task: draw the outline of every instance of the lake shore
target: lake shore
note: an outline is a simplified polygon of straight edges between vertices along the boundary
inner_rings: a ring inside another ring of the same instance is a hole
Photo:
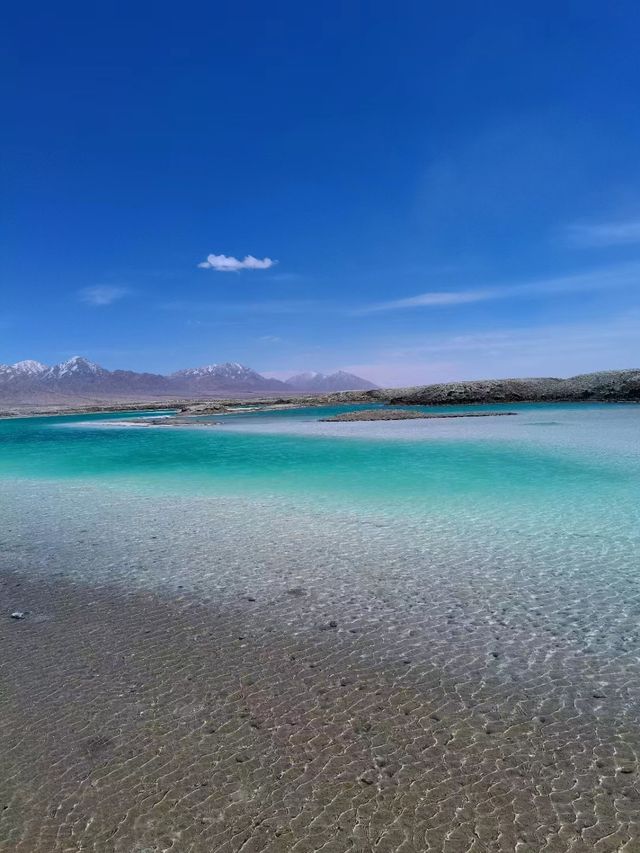
[[[1,631],[8,691],[0,699],[0,748],[4,757],[0,851],[44,853],[80,845],[124,853],[138,849],[251,850],[279,853],[295,849],[410,851],[472,849],[478,837],[492,850],[559,849],[578,834],[582,848],[614,853],[639,837],[629,820],[637,805],[638,735],[630,564],[617,575],[598,575],[599,540],[553,534],[564,571],[558,576],[534,526],[514,543],[471,519],[431,516],[428,526],[372,515],[294,513],[273,501],[155,497],[85,485],[3,482],[5,549],[0,559]],[[601,646],[590,630],[596,623],[606,638]],[[624,645],[612,656],[611,642]]]
[[[566,378],[534,378],[478,380],[401,388],[378,389],[369,391],[349,391],[315,395],[294,394],[290,396],[274,395],[267,396],[251,395],[223,396],[206,399],[123,399],[84,401],[66,398],[60,403],[41,404],[37,402],[0,400],[0,418],[47,415],[173,409],[190,414],[209,414],[222,413],[230,408],[243,409],[278,407],[317,407],[342,404],[379,403],[394,405],[458,405],[531,402],[640,402],[640,369],[605,371]]]

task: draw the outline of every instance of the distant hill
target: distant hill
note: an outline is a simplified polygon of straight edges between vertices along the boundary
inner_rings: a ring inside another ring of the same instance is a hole
[[[329,374],[309,372],[295,375],[286,380],[286,385],[292,390],[307,393],[326,393],[348,391],[374,390],[378,387],[374,383],[353,374],[343,371],[339,371]]]
[[[640,369],[604,371],[578,375],[567,378],[525,378],[476,380],[403,388],[389,389],[384,392],[389,403],[427,405],[476,403],[579,401],[595,400],[602,401],[640,401]]]
[[[168,378],[174,387],[181,387],[187,393],[200,396],[228,392],[237,392],[260,393],[272,391],[281,391],[286,388],[283,382],[275,379],[268,379],[252,369],[237,363],[223,363],[182,370],[171,374]]]
[[[75,357],[51,367],[30,359],[10,365],[0,365],[0,402],[16,404],[73,403],[75,399],[79,401],[205,398],[217,396],[234,397],[248,397],[267,394],[290,394],[292,389],[313,392],[371,389],[376,387],[363,379],[341,372],[326,376],[319,374],[302,374],[309,378],[308,388],[303,388],[263,376],[254,370],[239,363],[230,362],[186,369],[167,375],[121,370],[110,371],[80,356]]]

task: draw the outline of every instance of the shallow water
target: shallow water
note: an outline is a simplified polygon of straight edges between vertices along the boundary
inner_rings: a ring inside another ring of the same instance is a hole
[[[640,408],[633,406],[512,406],[518,417],[382,423],[321,423],[318,419],[341,409],[298,410],[216,417],[221,425],[208,428],[132,428],[122,424],[122,416],[39,418],[0,422],[0,476],[70,480],[81,479],[162,493],[288,496],[298,504],[356,509],[371,507],[390,512],[426,514],[448,503],[473,502],[479,509],[484,503],[491,512],[497,502],[507,508],[522,502],[530,512],[532,502],[543,515],[549,515],[549,501],[571,513],[577,502],[586,514],[594,501],[633,506],[636,501],[640,468]],[[502,411],[507,407],[482,407]]]
[[[7,760],[0,794],[8,808],[0,814],[0,849],[10,851],[312,851],[634,851],[640,849],[638,761],[640,750],[640,406],[517,406],[518,418],[318,425],[316,411],[230,417],[212,430],[104,427],[107,418],[28,419],[0,423],[1,556],[3,609],[31,611],[25,621],[2,621],[6,689],[1,704],[0,747]]]

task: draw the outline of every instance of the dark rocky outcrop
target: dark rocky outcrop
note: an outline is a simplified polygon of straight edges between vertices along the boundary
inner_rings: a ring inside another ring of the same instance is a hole
[[[475,412],[453,413],[429,413],[408,409],[381,409],[368,409],[348,412],[326,418],[319,418],[320,422],[343,422],[403,420],[416,419],[437,419],[470,418],[507,416],[517,415],[515,412]]]
[[[388,392],[388,402],[394,404],[437,404],[567,401],[640,401],[640,369],[610,371],[579,375],[565,379],[557,378],[540,378],[485,380],[439,384],[403,389]]]

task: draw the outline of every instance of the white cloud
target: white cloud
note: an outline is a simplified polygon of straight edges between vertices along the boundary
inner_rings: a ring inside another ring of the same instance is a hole
[[[414,296],[382,303],[372,306],[370,310],[388,310],[396,308],[427,307],[447,306],[472,303],[495,298],[499,295],[496,289],[488,289],[471,290],[459,291],[438,291],[428,292]]]
[[[374,304],[363,309],[363,313],[421,307],[445,307],[491,300],[554,295],[564,293],[602,290],[640,285],[640,264],[629,264],[608,268],[599,269],[589,272],[537,280],[508,286],[500,285],[453,291],[431,291],[404,298]]]
[[[591,224],[574,224],[566,227],[566,238],[570,245],[585,248],[594,248],[612,246],[640,244],[640,219],[633,220]]]
[[[221,272],[237,272],[244,269],[268,269],[274,266],[278,262],[267,257],[259,259],[251,255],[247,255],[241,260],[232,256],[209,254],[206,260],[198,264],[198,267],[204,269],[211,269]]]
[[[129,294],[128,288],[98,285],[87,287],[78,291],[78,295],[81,301],[94,306],[107,306]]]
[[[264,335],[259,338],[259,341],[265,343],[271,343],[273,344],[282,342],[282,338],[278,336],[272,335]]]

